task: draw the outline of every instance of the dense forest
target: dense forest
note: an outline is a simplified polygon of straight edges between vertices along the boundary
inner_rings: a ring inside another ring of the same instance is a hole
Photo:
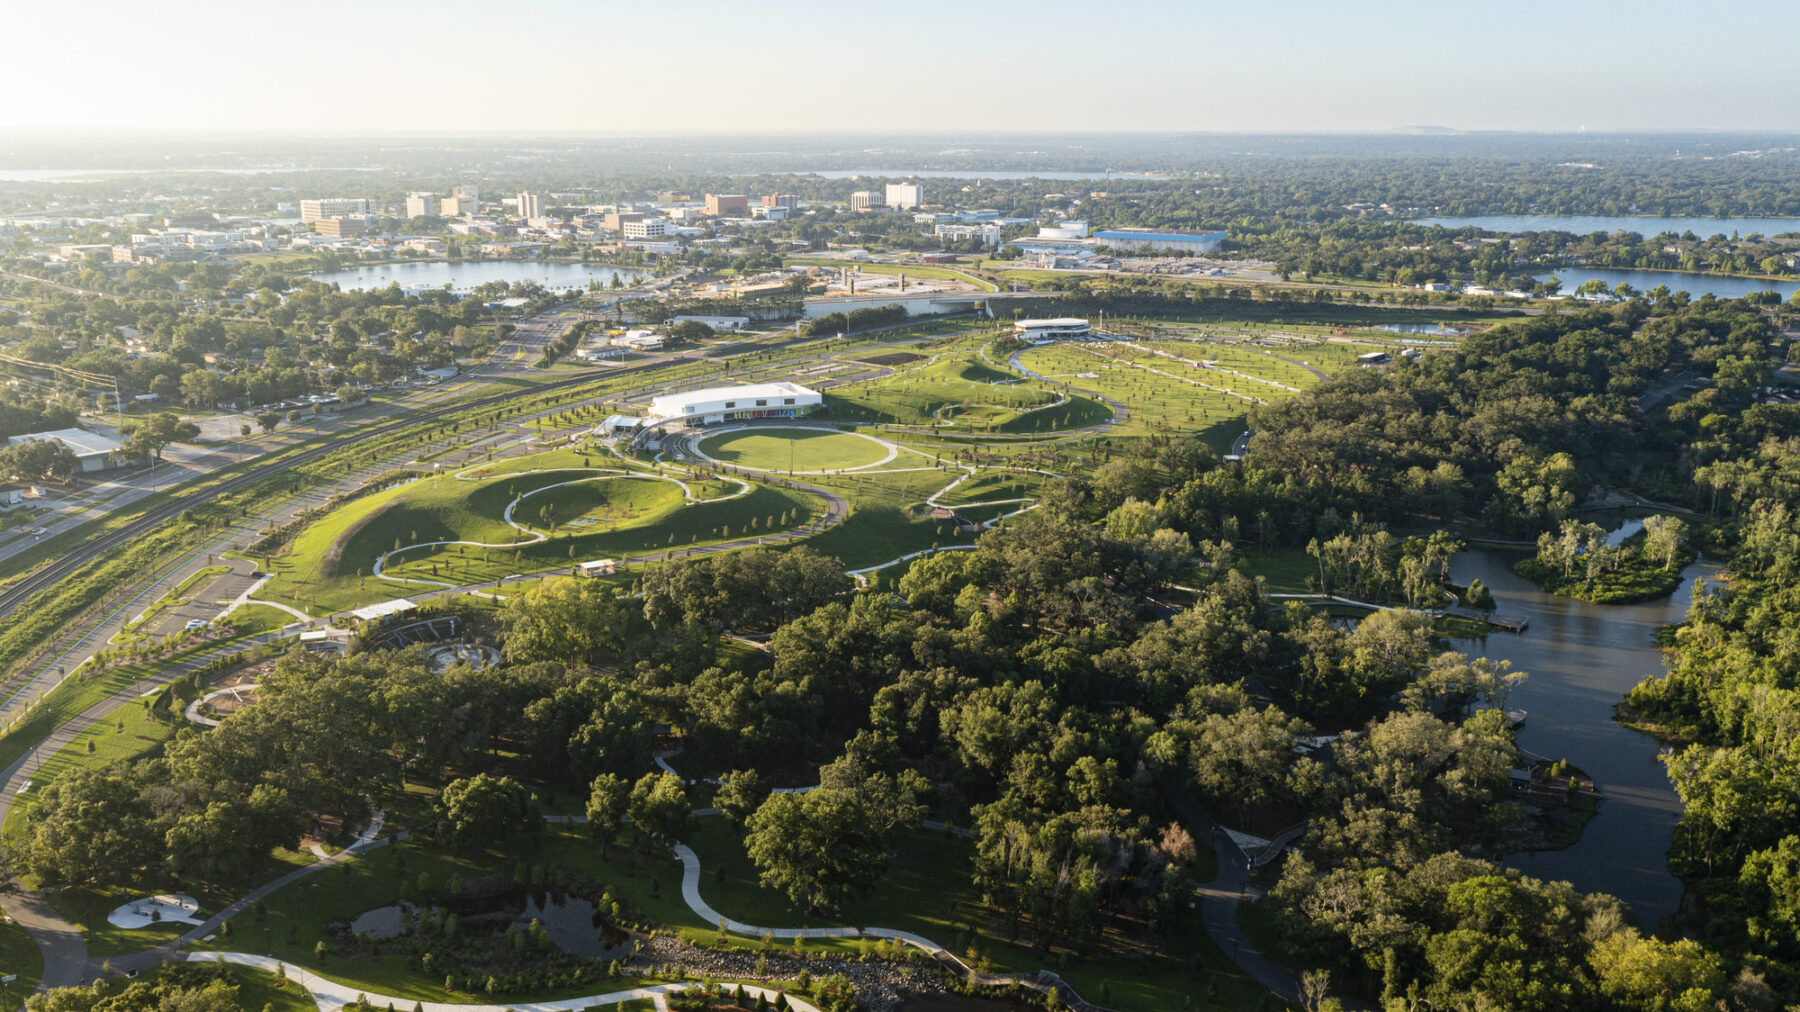
[[[583,796],[592,821],[658,847],[693,832],[683,784],[650,766],[656,724],[683,736],[685,764],[725,774],[714,803],[736,824],[763,878],[805,909],[830,909],[874,885],[905,829],[930,816],[975,829],[974,877],[1012,938],[1100,953],[1119,932],[1154,932],[1189,895],[1197,824],[1306,825],[1267,902],[1290,959],[1333,972],[1340,988],[1396,1008],[1775,1009],[1800,997],[1794,943],[1800,876],[1793,615],[1800,545],[1790,458],[1800,436],[1800,408],[1754,404],[1776,352],[1764,313],[1742,302],[1639,300],[1511,323],[1384,371],[1364,370],[1257,413],[1249,459],[1227,464],[1188,437],[1122,443],[1091,477],[1057,484],[1038,508],[981,537],[975,550],[924,557],[893,584],[858,590],[836,562],[800,547],[664,562],[640,576],[636,596],[592,581],[554,580],[514,595],[493,622],[509,665],[431,674],[417,650],[361,652],[336,663],[297,652],[281,660],[254,707],[209,733],[184,732],[159,758],[67,775],[35,797],[19,859],[50,882],[123,883],[153,871],[180,880],[244,877],[321,813],[355,827],[409,778],[444,784],[431,831],[448,848],[531,839],[540,829],[538,793]],[[1384,611],[1347,628],[1296,604],[1277,606],[1241,562],[1255,544],[1312,544],[1321,561],[1424,602],[1438,592],[1454,539],[1430,529],[1470,522],[1521,534],[1553,529],[1601,485],[1684,495],[1701,510],[1704,543],[1730,559],[1732,582],[1702,595],[1671,641],[1670,672],[1633,692],[1626,713],[1682,744],[1667,764],[1687,809],[1670,858],[1702,899],[1692,937],[1653,935],[1616,900],[1523,876],[1493,862],[1534,839],[1507,773],[1522,761],[1503,708],[1522,672],[1442,648],[1420,611]],[[1689,372],[1712,380],[1680,403],[1639,410],[1644,393]],[[1394,499],[1423,503],[1421,531],[1390,530],[1366,518]],[[738,649],[721,633],[768,634],[767,651]],[[768,788],[819,784],[803,797]]]

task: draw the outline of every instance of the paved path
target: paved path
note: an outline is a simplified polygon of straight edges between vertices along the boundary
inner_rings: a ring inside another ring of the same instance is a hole
[[[21,792],[44,762],[119,709],[144,697],[147,688],[154,689],[168,684],[216,658],[274,638],[272,633],[215,648],[118,691],[59,727],[23,757],[0,773],[0,824]],[[23,892],[0,897],[0,907],[33,936],[45,961],[41,987],[75,986],[88,979],[86,942],[80,929],[67,921],[37,893]]]
[[[269,957],[237,952],[193,953],[187,958],[192,962],[219,961],[281,974],[308,990],[321,1012],[328,1012],[354,1004],[360,996],[376,1008],[421,1008],[426,1012],[573,1012],[599,1005],[612,1005],[635,999],[651,998],[659,1009],[667,1010],[666,995],[687,990],[692,984],[664,984],[549,1002],[509,1002],[505,1004],[427,1002],[417,1003],[412,999],[360,991]],[[742,984],[744,992],[752,997],[760,996],[772,1001],[785,993],[756,985]],[[787,1002],[798,1012],[820,1012],[815,1005],[788,993]]]
[[[1249,862],[1223,829],[1196,800],[1179,792],[1169,792],[1169,800],[1184,821],[1210,845],[1215,855],[1217,872],[1213,880],[1200,888],[1202,917],[1209,937],[1238,967],[1286,1002],[1299,1003],[1300,984],[1293,976],[1262,954],[1243,932],[1237,918],[1238,905],[1251,891]]]
[[[724,916],[707,904],[700,894],[701,865],[697,854],[687,845],[677,843],[674,849],[683,866],[682,891],[684,901],[707,925],[723,924],[728,931],[754,937],[766,935],[782,939],[809,938],[879,938],[899,941],[914,946],[960,977],[983,986],[1022,985],[1044,993],[1055,992],[1065,1005],[1080,1012],[1110,1012],[1085,1000],[1057,975],[1046,970],[1031,974],[996,974],[979,972],[948,950],[928,938],[906,931],[876,927],[773,928],[748,924]],[[712,810],[697,810],[695,814],[717,814]]]
[[[184,934],[155,947],[108,960],[116,971],[127,972],[147,969],[180,959],[184,947],[215,933],[223,922],[247,909],[259,900],[288,885],[386,844],[379,836],[385,822],[385,812],[377,812],[368,827],[354,843],[337,853],[283,875],[257,888],[201,922]],[[101,967],[90,965],[87,972],[90,977],[98,977]],[[199,953],[188,958],[199,958]]]

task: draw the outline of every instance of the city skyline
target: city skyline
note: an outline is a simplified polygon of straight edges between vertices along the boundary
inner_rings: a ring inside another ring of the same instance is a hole
[[[1272,11],[1233,5],[1126,0],[1105,10],[1067,3],[840,5],[804,2],[753,10],[706,0],[652,6],[529,0],[506,8],[510,34],[483,30],[494,8],[460,1],[243,6],[197,0],[158,4],[101,3],[75,34],[53,7],[31,6],[11,13],[17,37],[43,43],[13,49],[3,81],[32,99],[0,107],[0,133],[232,131],[371,134],[633,134],[990,131],[1379,133],[1424,125],[1471,131],[1800,131],[1800,109],[1788,99],[1800,75],[1784,49],[1800,19],[1792,5],[1743,0],[1700,20],[1676,4],[1515,4],[1504,23],[1416,1],[1352,7],[1303,0]],[[134,61],[159,60],[157,72],[131,73]]]

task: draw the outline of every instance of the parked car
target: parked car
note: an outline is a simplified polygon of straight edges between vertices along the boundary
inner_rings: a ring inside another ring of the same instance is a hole
[[[187,621],[185,629],[190,630],[202,630],[208,628],[210,623],[205,620],[197,619]]]

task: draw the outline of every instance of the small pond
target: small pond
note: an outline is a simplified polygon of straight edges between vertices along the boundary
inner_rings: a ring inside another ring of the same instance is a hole
[[[575,957],[591,959],[626,959],[632,952],[631,938],[626,932],[605,924],[593,902],[582,898],[558,894],[519,891],[490,897],[458,899],[446,905],[469,931],[483,924],[497,932],[506,927],[526,928],[536,919],[557,949]],[[348,923],[348,934],[382,941],[405,935],[424,910],[409,904],[393,904],[369,910]]]

